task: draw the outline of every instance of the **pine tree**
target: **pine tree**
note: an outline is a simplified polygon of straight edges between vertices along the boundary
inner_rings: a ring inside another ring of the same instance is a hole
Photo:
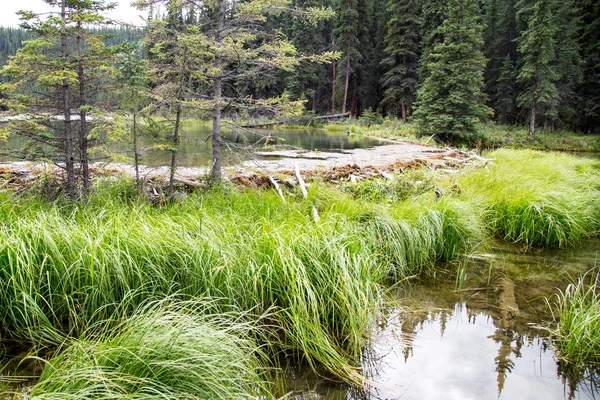
[[[574,0],[562,0],[556,4],[557,9],[554,13],[555,24],[557,28],[555,32],[555,67],[558,75],[556,85],[559,98],[559,102],[558,115],[563,123],[573,123],[575,116],[575,108],[577,101],[577,97],[575,89],[582,79],[582,62],[579,43],[581,21],[579,17],[579,11]],[[551,124],[554,128],[554,119]]]
[[[140,160],[140,149],[138,143],[138,121],[142,108],[149,102],[148,89],[148,66],[146,60],[141,59],[139,45],[130,43],[124,43],[118,48],[116,63],[117,79],[120,89],[118,99],[119,103],[119,107],[126,115],[132,119],[131,136],[133,147],[134,165],[138,190],[142,190],[142,181],[139,170]]]
[[[318,63],[302,62],[290,73],[286,73],[285,84],[285,88],[293,98],[307,100],[306,108],[315,112],[319,106],[319,98],[329,98],[329,92],[324,84],[324,77],[327,75],[326,66]],[[289,26],[289,36],[294,46],[300,54],[315,54],[328,47],[325,34],[326,26],[326,21],[321,21],[317,24],[312,24],[301,18],[295,18],[290,15],[286,15]],[[322,6],[323,1],[317,0],[296,0],[291,5],[297,9],[304,10]],[[324,105],[321,109],[326,109],[328,105]]]
[[[417,69],[420,55],[420,30],[421,20],[418,0],[409,0],[405,2],[400,2],[393,0],[389,0],[387,4],[387,11],[391,16],[387,26],[387,33],[385,37],[385,57],[381,63],[386,71],[381,80],[385,91],[384,98],[382,103],[389,112],[396,115],[400,114],[403,121],[407,119],[407,110],[411,108],[416,96],[418,81]]]
[[[553,65],[555,58],[555,30],[554,19],[552,15],[552,0],[536,0],[531,10],[526,29],[519,38],[518,49],[522,56],[522,64],[516,80],[522,85],[517,98],[519,106],[530,110],[530,118],[529,122],[530,136],[535,134],[536,120],[541,114],[552,120],[556,118],[556,108],[559,98],[559,94],[556,87],[558,76]]]
[[[488,96],[490,105],[494,110],[496,119],[502,123],[514,122],[516,118],[516,92],[517,92],[515,67],[519,63],[516,41],[518,35],[517,26],[517,17],[516,0],[487,0],[485,10],[486,27],[484,32],[485,54],[488,60],[484,76],[485,82],[485,91]]]
[[[435,44],[428,55],[426,69],[427,75],[417,93],[415,116],[423,135],[433,134],[444,140],[457,140],[473,141],[476,137],[476,126],[478,122],[486,119],[492,114],[491,109],[484,104],[486,99],[483,90],[483,71],[485,59],[482,53],[482,26],[479,21],[477,1],[473,0],[452,0],[448,3],[448,17],[433,34],[439,38],[440,43]]]
[[[268,23],[268,15],[282,13],[287,3],[283,0],[253,0],[242,2],[227,0],[204,1],[199,17],[199,25],[187,26],[181,31],[169,28],[170,18],[166,22],[158,21],[149,33],[157,37],[149,39],[154,44],[151,50],[153,56],[149,59],[155,66],[150,70],[157,85],[152,91],[159,102],[175,110],[175,118],[170,182],[173,182],[181,116],[184,107],[193,110],[211,111],[213,122],[211,137],[212,153],[211,182],[221,181],[222,147],[225,143],[221,135],[221,123],[224,109],[284,111],[289,110],[296,113],[299,103],[289,103],[285,97],[275,98],[252,98],[235,90],[240,82],[255,80],[274,70],[292,71],[301,60],[320,62],[330,62],[334,54],[326,52],[319,55],[298,55],[296,49],[288,39]],[[299,12],[300,17],[313,24],[332,16],[331,9],[314,8],[307,11]],[[146,9],[164,0],[142,0],[138,5]],[[173,193],[171,183],[169,191]]]

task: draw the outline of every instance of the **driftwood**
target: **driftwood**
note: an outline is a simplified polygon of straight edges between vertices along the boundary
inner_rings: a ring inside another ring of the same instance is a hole
[[[296,163],[295,168],[295,173],[304,198],[308,198],[308,193],[306,188],[306,184],[300,173],[300,171],[298,166]],[[313,204],[312,210],[312,214],[314,222],[317,223],[320,221],[320,217],[318,211],[314,205]]]
[[[276,181],[271,175],[268,175],[268,177],[270,181],[273,185],[277,191],[283,202],[285,203],[286,201],[280,186]]]
[[[349,117],[350,115],[349,111],[348,113],[343,113],[326,115],[314,117],[313,119],[319,120],[326,119],[332,119],[336,118]]]
[[[302,193],[304,198],[306,198],[308,197],[308,193],[306,188],[306,184],[300,173],[300,171],[298,166],[296,163],[295,168],[295,173],[298,181],[301,188]]]
[[[205,189],[206,188],[206,184],[194,181],[178,176],[176,176],[173,181],[184,184],[188,186],[201,189]]]
[[[241,125],[242,128],[257,128],[267,126],[269,126],[283,124],[287,121],[272,121],[272,122],[253,124],[251,124]]]

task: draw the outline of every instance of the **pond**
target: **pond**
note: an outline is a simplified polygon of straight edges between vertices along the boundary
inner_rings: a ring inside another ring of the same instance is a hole
[[[226,144],[223,148],[223,165],[231,165],[253,158],[262,158],[253,152],[255,151],[298,149],[317,151],[339,152],[359,148],[369,148],[386,143],[377,139],[360,135],[349,135],[342,131],[331,132],[324,129],[254,129],[235,132],[227,129],[223,129],[223,138]],[[182,128],[182,135],[178,157],[178,165],[184,167],[201,167],[210,165],[212,159],[210,142],[208,138],[211,133],[211,124],[193,123],[185,123]],[[170,165],[171,153],[161,148],[169,142],[168,136],[171,131],[165,127],[158,134],[150,135],[142,126],[140,137],[140,146],[143,150],[141,163],[151,167]],[[112,144],[110,150],[114,153],[126,154],[132,160],[134,152],[129,143]],[[21,150],[26,144],[24,137],[12,136],[8,142],[8,150]]]
[[[372,384],[364,391],[328,381],[302,368],[291,368],[281,384],[294,400],[320,399],[331,400],[401,399],[405,400],[452,399],[591,399],[600,398],[597,376],[589,371],[572,370],[558,359],[543,327],[548,326],[552,318],[544,298],[550,297],[567,282],[595,265],[600,251],[600,240],[590,240],[575,249],[543,251],[523,254],[517,249],[506,246],[498,247],[490,254],[483,255],[469,265],[461,291],[456,291],[457,283],[453,273],[440,271],[436,277],[404,285],[393,292],[398,303],[378,319],[372,346],[364,353],[363,370]]]

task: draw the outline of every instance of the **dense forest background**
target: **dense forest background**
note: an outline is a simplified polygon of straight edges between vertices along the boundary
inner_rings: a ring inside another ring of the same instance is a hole
[[[483,72],[483,91],[464,95],[477,97],[492,110],[479,110],[501,124],[529,124],[532,116],[532,98],[538,125],[551,129],[560,128],[596,133],[600,124],[600,3],[593,0],[517,0],[453,1],[431,0],[292,0],[292,7],[303,9],[329,6],[337,12],[333,19],[319,22],[316,26],[289,15],[270,16],[267,23],[279,30],[291,40],[300,54],[316,54],[333,50],[341,54],[332,64],[302,63],[293,71],[280,71],[232,83],[223,90],[255,98],[266,98],[288,93],[292,99],[306,99],[306,110],[316,113],[348,112],[353,116],[374,112],[387,116],[410,119],[415,109],[427,107],[427,93],[437,93],[444,81],[477,80],[477,73]],[[0,28],[0,64],[4,64],[30,36],[21,28]],[[464,66],[464,57],[452,64],[452,54],[463,50],[446,46],[447,38],[454,30],[469,37],[467,51],[483,54],[485,58],[472,60],[475,70]],[[102,32],[111,34],[107,44],[139,41],[144,36],[144,30],[128,28],[108,28]],[[182,9],[181,17],[186,24],[196,24],[202,11],[188,7]],[[461,114],[460,106],[455,112]]]

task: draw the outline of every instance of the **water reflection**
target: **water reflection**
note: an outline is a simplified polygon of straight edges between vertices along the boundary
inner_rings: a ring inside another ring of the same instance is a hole
[[[253,151],[259,151],[290,148],[321,151],[336,152],[359,148],[368,148],[384,144],[380,140],[359,135],[348,135],[344,132],[330,132],[323,129],[276,129],[259,129],[236,131],[224,129],[222,133],[224,144],[222,151],[223,165],[231,165],[256,157]],[[186,124],[182,129],[178,157],[178,166],[197,167],[208,166],[211,162],[211,145],[208,139],[211,133],[211,126],[206,124]],[[171,154],[167,149],[170,142],[171,129],[168,123],[163,126],[159,124],[151,130],[149,127],[141,126],[139,143],[142,150],[142,163],[151,167],[169,165]],[[19,157],[19,151],[27,145],[27,139],[20,136],[10,136],[7,145],[0,145],[0,161],[12,160]],[[133,160],[133,150],[130,143],[124,142],[110,145],[107,153],[124,155]],[[52,153],[53,149],[41,145],[38,150],[40,156]],[[106,155],[102,155],[99,161],[106,161]]]
[[[492,316],[470,308],[464,302],[456,304],[452,310],[413,315],[398,314],[390,319],[386,328],[377,334],[374,347],[377,353],[386,354],[380,361],[377,371],[373,375],[378,385],[370,390],[374,398],[397,399],[565,399],[563,382],[558,377],[556,360],[543,339],[525,333],[517,333],[510,327],[506,328],[496,322]],[[577,391],[572,398],[579,398]]]
[[[314,375],[307,373],[300,379],[291,378],[288,386],[297,400],[316,399],[338,400],[419,399],[504,399],[568,400],[600,398],[599,377],[597,373],[575,368],[558,360],[545,330],[538,327],[549,323],[551,319],[545,299],[555,293],[557,287],[564,287],[572,279],[597,264],[600,240],[594,239],[567,250],[556,249],[525,253],[510,246],[495,249],[471,265],[461,293],[455,291],[455,276],[450,272],[399,288],[395,295],[399,302],[398,306],[387,310],[379,319],[375,328],[373,345],[366,352],[362,363],[365,375],[374,384],[365,390],[351,389],[342,384],[315,385]]]
[[[253,150],[262,151],[267,150],[296,148],[300,149],[335,152],[358,148],[367,148],[383,144],[382,142],[376,139],[358,135],[348,135],[344,132],[331,132],[313,129],[299,130],[270,129],[266,130],[247,130],[243,132],[224,131],[223,136],[225,143],[223,150],[224,165],[231,165],[257,156],[252,154]],[[209,165],[211,161],[210,148],[210,142],[206,140],[212,129],[207,125],[186,126],[179,153],[179,165],[193,167]],[[170,154],[160,150],[148,150],[143,156],[143,162],[148,166],[168,165],[170,158]],[[152,139],[145,139],[142,144],[147,148],[152,148]]]

